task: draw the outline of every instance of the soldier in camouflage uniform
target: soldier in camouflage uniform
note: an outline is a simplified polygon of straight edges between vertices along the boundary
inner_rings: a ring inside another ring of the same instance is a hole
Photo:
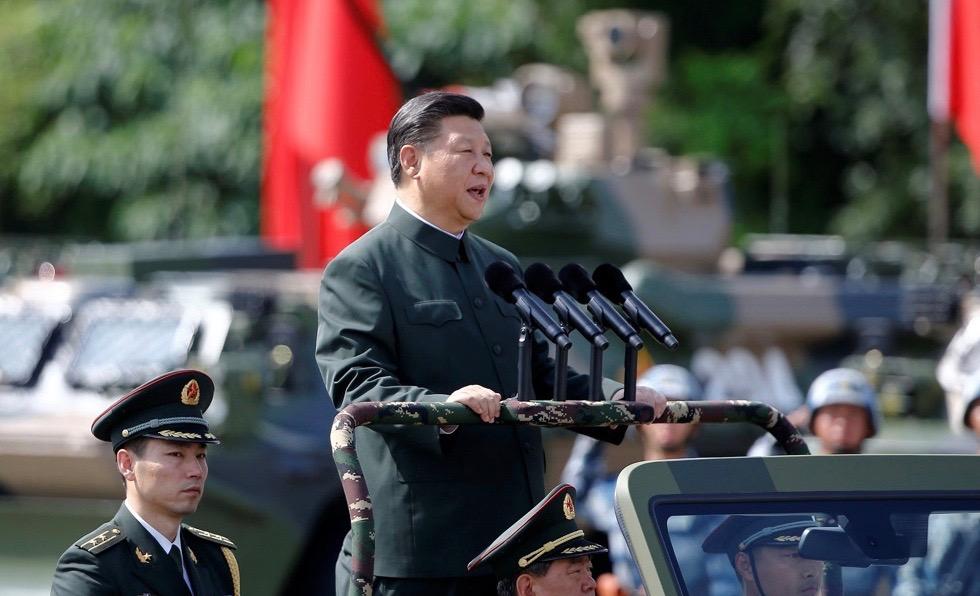
[[[205,373],[193,370],[179,370],[157,377],[119,399],[94,421],[91,431],[98,439],[112,443],[117,467],[125,482],[126,498],[115,517],[69,547],[59,560],[53,580],[51,595],[66,596],[123,594],[208,595],[239,595],[239,569],[233,552],[235,545],[224,537],[180,523],[198,507],[207,477],[206,445],[219,443],[202,416],[213,399],[214,383]]]

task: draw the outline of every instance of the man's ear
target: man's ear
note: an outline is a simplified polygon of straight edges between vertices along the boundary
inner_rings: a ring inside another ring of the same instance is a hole
[[[417,146],[408,144],[402,146],[399,152],[399,161],[402,171],[411,177],[416,176],[420,168],[421,152]]]
[[[515,583],[516,592],[517,596],[533,596],[532,585],[533,583],[531,575],[525,573],[518,576]]]
[[[735,559],[735,568],[741,580],[754,583],[754,579],[748,554],[744,552],[737,552]]]
[[[135,480],[134,471],[135,459],[129,451],[125,449],[120,449],[116,454],[116,459],[117,469],[124,479],[128,481]]]

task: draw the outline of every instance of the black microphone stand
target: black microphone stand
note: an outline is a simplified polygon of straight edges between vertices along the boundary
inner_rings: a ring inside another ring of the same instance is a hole
[[[518,390],[517,399],[520,401],[531,401],[533,394],[533,389],[531,375],[532,352],[533,338],[533,330],[527,321],[523,320],[518,340]]]
[[[602,392],[603,366],[603,352],[609,345],[603,334],[605,330],[601,320],[594,317],[596,324],[603,332],[593,337],[590,347],[590,378],[589,397],[590,401],[602,401],[604,397]],[[555,401],[562,401],[566,398],[567,375],[567,351],[558,348],[556,362]],[[563,303],[556,301],[554,307],[563,328],[567,331],[571,328],[570,314]]]
[[[631,346],[630,342],[625,342],[624,367],[624,401],[635,401],[639,349]],[[590,366],[590,397],[593,401],[603,399],[601,388],[602,374],[602,352],[598,349],[597,342],[593,342],[592,349],[592,360]],[[587,308],[592,315],[594,321],[605,333],[606,327],[602,307],[593,301],[587,303]]]
[[[608,342],[601,342],[597,340],[592,341],[591,348],[590,371],[590,401],[601,401],[605,398],[602,393],[603,365],[603,353],[605,349],[609,345]],[[598,338],[603,336],[596,336]]]
[[[628,343],[625,345],[624,368],[624,401],[635,401],[637,381],[638,355],[638,350]]]
[[[566,397],[567,384],[568,350],[556,345],[555,364],[554,393],[554,401],[564,401]]]

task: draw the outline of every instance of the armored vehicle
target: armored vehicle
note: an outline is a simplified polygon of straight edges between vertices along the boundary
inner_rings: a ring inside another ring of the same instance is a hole
[[[228,536],[237,543],[242,580],[249,594],[322,593],[332,584],[333,563],[347,524],[342,492],[329,455],[329,429],[334,412],[313,358],[319,273],[290,271],[291,257],[257,251],[255,244],[210,242],[209,247],[172,245],[69,248],[72,255],[37,267],[39,274],[8,276],[0,294],[0,524],[4,537],[20,537],[0,545],[0,574],[4,579],[3,593],[47,594],[57,557],[71,543],[113,515],[124,492],[107,445],[94,439],[88,428],[97,415],[129,389],[166,370],[188,366],[206,370],[217,382],[216,400],[207,415],[223,443],[209,452],[210,474],[202,505],[189,522]]]

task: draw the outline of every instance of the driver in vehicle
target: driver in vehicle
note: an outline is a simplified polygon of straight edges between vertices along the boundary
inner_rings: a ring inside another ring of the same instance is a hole
[[[731,515],[706,537],[702,545],[703,552],[726,554],[738,577],[744,596],[815,596],[821,592],[823,581],[823,561],[801,558],[797,547],[803,533],[807,528],[819,526],[810,516],[790,515]]]

